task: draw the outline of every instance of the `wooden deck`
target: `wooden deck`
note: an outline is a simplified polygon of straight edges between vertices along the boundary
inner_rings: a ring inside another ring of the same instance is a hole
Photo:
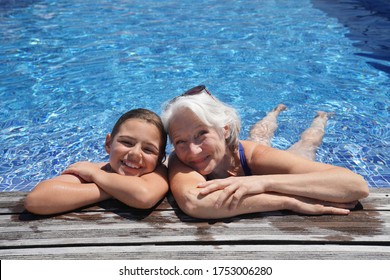
[[[26,194],[18,192],[0,193],[0,259],[110,259],[114,260],[123,259],[193,259],[197,260],[208,259],[268,259],[272,260],[311,259],[390,259],[390,188],[372,189],[369,197],[360,202],[364,206],[347,216],[309,216],[299,215],[288,212],[272,212],[247,215],[230,219],[214,221],[195,220],[182,213],[171,198],[163,200],[154,210],[142,211],[127,207],[116,201],[112,200],[77,211],[57,216],[43,217],[31,215],[23,210],[23,200]]]

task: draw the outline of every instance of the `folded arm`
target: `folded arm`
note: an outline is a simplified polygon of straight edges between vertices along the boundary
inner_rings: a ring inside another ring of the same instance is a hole
[[[272,192],[267,193],[247,194],[242,197],[235,207],[230,207],[233,197],[229,196],[220,204],[218,204],[219,198],[224,192],[224,190],[216,190],[206,194],[202,194],[203,189],[198,187],[202,182],[206,182],[204,177],[183,164],[173,155],[170,160],[169,165],[169,170],[170,186],[173,194],[180,208],[187,214],[193,217],[200,218],[222,218],[235,216],[250,213],[283,210],[289,210],[305,214],[311,214],[315,215],[324,214],[348,214],[349,210],[344,208],[349,208],[353,207],[352,205],[327,203],[322,205],[318,200],[288,195]]]
[[[312,198],[320,200],[340,203],[344,203],[358,200],[368,196],[369,191],[368,186],[363,177],[345,168],[308,160],[300,157],[288,152],[268,147],[266,149],[257,145],[251,157],[251,165],[253,166],[254,174],[264,175],[268,175],[265,187],[265,191],[270,191]]]
[[[157,202],[163,198],[168,190],[167,169],[164,165],[159,165],[154,172],[143,175],[139,177],[135,176],[125,176],[103,170],[92,163],[86,162],[81,162],[70,166],[65,172],[67,173],[76,174],[85,180],[85,181],[94,183],[105,192],[111,196],[132,207],[146,209],[153,207]]]
[[[166,166],[158,167],[155,172],[140,177],[128,176],[124,176],[114,173],[110,173],[102,169],[102,164],[81,162],[72,166],[59,176],[39,183],[27,196],[25,202],[25,208],[32,213],[41,214],[54,214],[69,211],[95,203],[113,197],[132,207],[146,209],[155,205],[159,200],[163,198],[168,188]]]
[[[337,203],[344,203],[348,204],[368,196],[368,186],[364,179],[359,175],[347,169],[304,159],[287,152],[267,147],[257,145],[254,149],[253,146],[247,144],[247,150],[253,150],[253,153],[248,154],[249,162],[252,172],[257,175],[242,177],[231,177],[223,179],[213,180],[200,184],[200,187],[204,188],[200,193],[204,195],[219,190],[224,189],[223,193],[219,197],[217,205],[227,200],[231,195],[233,208],[246,195],[250,195],[273,192],[281,194],[314,199],[319,201]]]
[[[86,183],[82,181],[82,179],[74,175],[64,174],[51,179],[40,182],[27,196],[24,203],[25,209],[32,213],[42,215],[47,215],[65,212],[69,211],[95,203],[105,200],[111,197],[111,196],[100,188],[94,183]]]

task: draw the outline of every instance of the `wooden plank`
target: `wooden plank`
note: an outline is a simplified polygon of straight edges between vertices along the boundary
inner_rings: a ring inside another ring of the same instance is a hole
[[[173,211],[154,212],[142,221],[128,219],[115,213],[97,213],[89,214],[87,220],[84,213],[74,213],[47,219],[26,222],[16,221],[9,223],[5,217],[0,217],[2,228],[0,235],[0,248],[6,248],[20,246],[28,247],[35,246],[53,246],[57,244],[69,245],[114,244],[121,245],[160,244],[191,244],[195,242],[234,243],[261,242],[286,243],[284,242],[297,243],[302,241],[316,243],[371,243],[388,245],[390,241],[390,213],[386,213],[379,218],[374,215],[368,215],[363,211],[357,211],[347,216],[316,216],[280,215],[255,218],[243,218],[237,221],[209,223],[203,222],[189,223],[179,221]]]
[[[27,194],[26,192],[0,192],[0,214],[12,214],[21,213],[25,212],[24,205],[24,200]],[[124,209],[131,211],[137,211],[142,212],[143,210],[132,208],[124,204],[117,200],[113,199],[110,199],[105,201],[76,210],[73,212],[93,212],[116,211]],[[150,210],[160,209],[161,210],[174,208],[168,203],[167,199],[165,199],[160,202],[154,207]]]
[[[378,246],[352,246],[330,245],[224,245],[215,246],[209,245],[201,245],[177,246],[161,246],[146,245],[142,246],[100,246],[80,247],[76,248],[72,247],[61,247],[3,250],[1,252],[3,260],[10,259],[31,259],[48,260],[59,259],[63,260],[70,259],[82,259],[93,260],[104,259],[117,260],[124,259],[128,260],[135,259],[157,259],[168,260],[172,259],[191,260],[208,260],[212,259],[225,260],[257,260],[261,259],[284,260],[325,260],[329,259],[334,260],[382,260],[386,260],[390,259],[390,251],[388,247]]]
[[[390,187],[388,188],[371,188],[369,197],[365,198],[361,202],[365,210],[383,210],[390,211]],[[23,204],[24,199],[28,192],[0,192],[0,214],[23,213],[24,209]],[[111,211],[123,210],[127,209],[130,211],[136,210],[125,205],[116,200],[109,200],[80,210],[78,210],[82,212],[97,211]],[[167,197],[160,203],[154,209],[160,210],[173,209],[177,209],[177,206],[169,194],[169,203]]]
[[[326,215],[320,216],[311,216],[297,215],[290,213],[283,214],[274,212],[261,215],[253,215],[237,217],[233,219],[208,222],[198,220],[184,221],[180,219],[175,211],[154,211],[145,217],[130,212],[80,213],[69,213],[64,215],[45,218],[31,219],[23,215],[0,215],[0,225],[2,232],[23,230],[34,231],[66,228],[71,230],[80,228],[80,226],[92,229],[105,227],[112,228],[118,227],[151,228],[157,229],[172,228],[180,229],[191,227],[211,228],[226,227],[224,228],[243,227],[253,227],[257,228],[269,227],[282,229],[289,228],[292,230],[303,227],[307,229],[316,228],[328,229],[332,230],[340,227],[340,231],[351,232],[346,229],[350,227],[369,228],[374,233],[385,230],[390,222],[390,211],[375,212],[373,211],[357,211],[345,216]]]
[[[388,259],[390,252],[390,214],[389,189],[374,189],[368,198],[362,200],[363,210],[353,211],[350,215],[344,216],[327,215],[321,216],[305,216],[283,211],[250,214],[228,219],[207,221],[190,218],[179,210],[170,196],[162,201],[155,209],[145,211],[128,207],[117,201],[112,200],[70,213],[48,217],[32,215],[24,211],[22,203],[26,193],[0,193],[0,207],[4,207],[0,215],[0,254],[3,259],[68,259],[145,259],[149,258],[174,259],[206,259],[210,258],[223,259],[257,259],[266,257],[272,259],[371,259]]]

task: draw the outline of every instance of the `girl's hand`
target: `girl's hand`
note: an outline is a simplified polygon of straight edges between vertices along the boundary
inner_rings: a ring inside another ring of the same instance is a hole
[[[230,177],[223,179],[219,179],[203,182],[198,185],[198,188],[203,188],[200,192],[201,195],[205,195],[209,194],[218,190],[223,190],[220,194],[216,201],[215,206],[217,208],[221,207],[223,204],[231,198],[229,205],[229,209],[235,209],[244,196],[251,194],[259,194],[265,192],[265,185],[259,176],[250,176],[246,177]]]
[[[61,173],[64,174],[73,174],[80,177],[88,183],[94,182],[93,177],[93,175],[97,172],[101,171],[101,169],[97,164],[89,162],[78,162],[66,167],[68,168]]]

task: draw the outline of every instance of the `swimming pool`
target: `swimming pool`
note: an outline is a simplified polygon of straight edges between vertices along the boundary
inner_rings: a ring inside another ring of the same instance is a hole
[[[134,107],[145,107],[160,113],[162,103],[194,85],[205,84],[216,96],[239,109],[243,124],[242,138],[246,137],[251,125],[282,101],[290,109],[281,114],[273,145],[283,149],[297,141],[301,132],[309,125],[317,110],[333,111],[335,115],[329,122],[323,144],[318,152],[318,160],[350,168],[365,177],[371,187],[390,187],[389,127],[389,95],[390,81],[389,60],[390,34],[381,31],[382,27],[390,28],[388,9],[390,1],[370,1],[382,5],[380,9],[366,5],[365,1],[335,1],[301,0],[259,1],[239,0],[215,1],[101,0],[25,1],[1,0],[0,5],[0,124],[1,134],[0,191],[27,191],[32,189],[38,181],[57,175],[69,164],[79,160],[102,161],[107,159],[103,146],[105,137],[118,117],[124,112]]]

